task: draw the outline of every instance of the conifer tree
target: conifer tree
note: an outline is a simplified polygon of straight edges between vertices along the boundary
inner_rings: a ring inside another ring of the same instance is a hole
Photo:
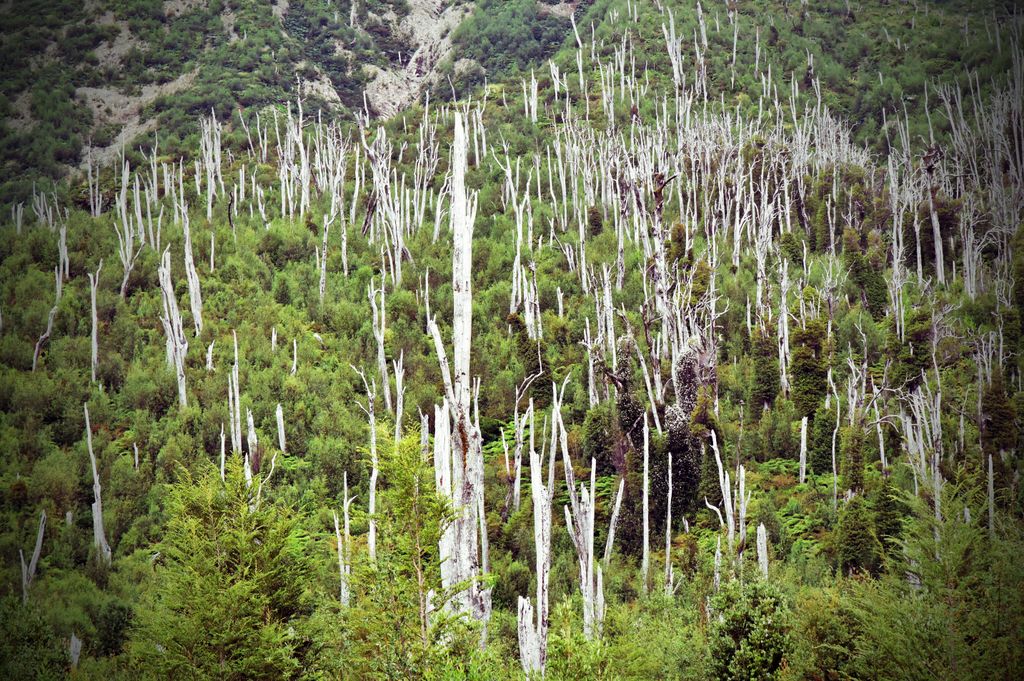
[[[818,407],[827,390],[826,333],[825,325],[820,319],[808,320],[805,327],[795,329],[793,333],[793,348],[791,358],[791,396],[799,416],[812,415]]]
[[[873,521],[872,514],[862,495],[854,495],[842,511],[837,532],[837,561],[840,569],[848,575],[858,571],[873,571],[876,563],[874,538],[872,537]]]
[[[1001,452],[1011,450],[1016,446],[1018,433],[1015,410],[1007,395],[1002,377],[1001,372],[995,372],[991,382],[982,392],[981,406],[983,415],[982,430],[982,444],[986,454],[997,455]]]
[[[749,679],[778,679],[790,646],[790,615],[788,605],[779,589],[766,580],[755,580],[745,583],[735,580],[726,584],[711,602],[714,615],[708,638],[711,666],[714,678],[723,681],[737,681]]]
[[[196,475],[183,470],[181,481],[170,489],[167,506],[169,514],[152,587],[138,611],[138,623],[129,649],[133,659],[144,669],[159,676],[239,679],[296,677],[303,668],[303,652],[308,646],[298,632],[311,609],[306,590],[313,576],[310,538],[298,514],[273,502],[259,492],[261,484],[247,485],[238,459],[234,457],[227,463],[225,481],[211,465]]]
[[[899,550],[895,544],[901,539],[903,520],[906,514],[906,509],[899,497],[899,492],[887,475],[875,497],[874,503],[875,511],[875,533],[880,545],[881,556],[888,557]]]
[[[856,424],[845,428],[842,437],[842,469],[843,481],[846,488],[856,494],[862,493],[864,489],[864,462],[863,457],[864,431],[860,424]]]
[[[751,396],[754,408],[759,412],[765,407],[771,407],[780,388],[780,380],[778,351],[775,338],[760,328],[755,328],[751,342],[754,359],[754,383]]]
[[[836,408],[834,404],[827,408],[823,402],[818,407],[814,414],[809,431],[809,464],[812,471],[816,474],[823,474],[832,472],[832,437],[836,422]]]

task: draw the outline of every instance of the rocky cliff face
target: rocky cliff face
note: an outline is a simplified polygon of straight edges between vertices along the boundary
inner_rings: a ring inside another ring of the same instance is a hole
[[[26,191],[38,179],[58,177],[89,162],[108,166],[127,148],[143,141],[148,147],[158,133],[161,152],[178,156],[178,144],[193,134],[198,117],[213,112],[222,120],[237,119],[238,115],[302,97],[308,111],[323,109],[344,117],[365,109],[371,117],[391,117],[423,97],[428,90],[446,89],[446,78],[474,69],[483,73],[479,55],[456,59],[453,38],[460,26],[480,11],[480,3],[467,0],[201,0],[52,0],[44,13],[21,13],[17,2],[0,0],[0,166],[8,177],[21,177]],[[538,3],[542,15],[564,15],[578,3]],[[508,45],[496,43],[486,54],[499,58]]]
[[[365,90],[366,97],[372,113],[385,117],[393,115],[416,101],[425,91],[436,83],[440,76],[438,67],[452,52],[452,33],[472,11],[472,4],[456,4],[442,0],[408,0],[409,13],[397,22],[397,30],[404,35],[412,52],[404,63],[386,68],[371,65],[364,68],[372,74],[371,79]]]

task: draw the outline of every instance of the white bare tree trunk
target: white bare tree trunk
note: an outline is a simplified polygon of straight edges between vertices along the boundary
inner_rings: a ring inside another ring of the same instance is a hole
[[[69,641],[69,656],[72,670],[73,669],[77,668],[82,648],[82,640],[73,632]]]
[[[768,579],[768,569],[769,565],[768,552],[768,545],[767,532],[764,524],[760,523],[757,530],[757,547],[758,561],[761,574],[764,579]]]
[[[931,223],[933,231],[933,238],[935,254],[935,265],[938,283],[945,284],[945,276],[943,248],[939,217],[935,205],[933,191],[932,187],[928,185],[925,189],[928,199],[928,204]]]
[[[184,331],[171,277],[171,265],[169,247],[163,253],[158,272],[163,300],[163,314],[161,318],[167,340],[167,356],[168,362],[175,370],[178,388],[179,403],[182,408],[187,407],[187,401],[184,360],[189,346]]]
[[[244,473],[247,486],[251,485],[253,477],[253,462],[258,449],[258,437],[255,429],[253,415],[250,409],[247,409],[247,451],[244,460]]]
[[[196,337],[200,335],[203,326],[202,311],[202,298],[200,284],[194,261],[190,226],[190,222],[188,217],[187,206],[183,204],[182,208],[184,240],[184,254],[185,270],[189,293],[190,308],[192,313]]]
[[[347,471],[343,475],[344,484],[343,490],[343,503],[344,535],[342,535],[339,525],[337,513],[334,511],[334,520],[337,544],[339,567],[340,589],[339,594],[340,602],[343,607],[348,607],[350,603],[351,546],[349,509],[353,498],[348,495]]]
[[[368,552],[371,562],[376,560],[377,525],[375,516],[376,504],[376,489],[379,472],[375,410],[376,388],[376,382],[372,379],[368,384],[364,372],[358,371],[362,378],[367,395],[367,401],[366,406],[360,405],[368,419],[371,463],[371,472],[369,484],[368,505],[369,524],[368,535]]]
[[[603,557],[603,562],[606,567],[609,563],[611,558],[613,547],[616,527],[624,492],[624,486],[625,478],[621,477],[619,486],[610,521],[609,530]]]
[[[327,274],[327,252],[329,228],[334,216],[329,218],[325,213],[323,223],[323,234],[322,247],[320,255],[319,301],[322,306],[325,297]]]
[[[278,434],[279,448],[282,453],[286,453],[286,445],[282,404],[278,403],[276,407],[276,421]]]
[[[96,460],[92,447],[91,428],[87,403],[83,405],[85,419],[86,439],[93,477],[94,501],[91,508],[93,521],[94,544],[98,551],[97,559],[108,567],[111,563],[111,549],[105,536],[101,495],[101,487]]]
[[[96,296],[100,272],[102,268],[102,258],[95,273],[88,273],[90,288],[91,332],[90,342],[91,348],[91,382],[95,383],[97,381],[98,359],[98,324],[96,304]]]
[[[19,550],[19,554],[21,562],[22,578],[23,604],[27,604],[29,591],[33,580],[41,553],[45,530],[47,516],[45,510],[41,511],[35,546],[29,564],[25,564],[23,551]]]
[[[450,210],[453,239],[453,361],[450,366],[435,319],[429,319],[428,325],[433,338],[446,391],[445,410],[436,411],[435,470],[438,492],[452,500],[456,516],[439,541],[442,564],[442,584],[446,589],[465,584],[449,603],[456,613],[468,615],[485,625],[490,615],[490,590],[481,588],[479,581],[481,561],[479,553],[481,534],[485,527],[478,515],[483,507],[483,455],[479,428],[470,417],[471,401],[470,357],[472,338],[472,238],[477,202],[468,196],[465,185],[467,133],[461,112],[456,111],[454,141],[452,152],[451,205]]]
[[[372,279],[366,293],[370,299],[370,306],[373,311],[373,324],[374,338],[377,342],[377,370],[381,376],[381,389],[384,393],[384,407],[387,411],[391,412],[391,390],[387,368],[387,354],[384,347],[384,333],[387,325],[386,310],[384,302],[384,278],[381,278],[381,285],[379,289],[374,288]],[[381,303],[376,302],[379,294]]]
[[[138,249],[134,249],[134,232],[129,224],[124,224],[119,228],[119,222],[115,220],[114,225],[119,244],[118,254],[122,263],[123,273],[119,294],[122,299],[125,297],[130,276],[138,257],[141,253],[144,245],[140,245]]]
[[[397,448],[402,436],[402,424],[404,408],[404,377],[405,373],[404,364],[404,350],[402,350],[397,361],[393,361],[393,370],[395,377],[395,410],[394,414],[395,418],[394,430],[395,436],[395,447]]]
[[[705,497],[705,504],[719,516],[720,524],[725,525],[727,532],[728,551],[731,557],[733,550],[735,534],[734,506],[729,471],[724,468],[718,446],[716,432],[711,430],[711,443],[716,462],[725,515],[724,520],[718,508],[710,504]]]
[[[233,330],[233,338],[234,360],[229,376],[229,412],[232,448],[234,454],[242,455],[242,435],[240,393],[239,358],[238,352],[237,333]]]
[[[548,586],[551,557],[551,538],[553,489],[544,485],[542,459],[531,443],[530,451],[531,479],[531,490],[533,506],[537,593],[536,619],[530,599],[519,596],[518,609],[518,634],[520,649],[520,659],[524,672],[528,675],[536,673],[543,675],[546,663],[549,604],[548,595]],[[553,443],[558,430],[554,425],[558,420],[555,416],[552,433]],[[558,395],[556,391],[553,412],[559,409]],[[553,467],[554,461],[553,456],[548,466]],[[528,414],[532,415],[532,401]]]
[[[32,368],[32,373],[37,369],[38,361],[42,348],[49,340],[53,330],[53,326],[62,296],[62,277],[59,264],[55,269],[55,302],[48,315],[47,326],[43,334],[41,334],[35,346],[33,355]]]
[[[220,435],[220,476],[223,483],[226,479],[226,438],[223,421],[222,421]],[[137,448],[136,448],[136,471],[138,467]]]
[[[807,437],[808,417],[804,416],[801,420],[800,442],[799,481],[802,485],[806,480],[807,454]]]

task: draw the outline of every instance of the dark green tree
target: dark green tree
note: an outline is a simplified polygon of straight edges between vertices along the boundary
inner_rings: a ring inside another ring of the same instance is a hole
[[[393,440],[385,436],[379,438],[381,480],[386,482],[378,499],[378,537],[376,562],[356,558],[351,578],[353,588],[352,605],[335,615],[338,608],[336,600],[318,610],[315,626],[326,647],[320,652],[321,664],[336,676],[360,678],[422,678],[435,669],[449,645],[453,654],[467,654],[472,645],[464,625],[453,618],[437,616],[427,620],[428,608],[441,606],[451,594],[442,592],[437,540],[453,518],[449,503],[435,491],[433,468],[421,456],[419,433],[404,438],[395,448]]]
[[[20,598],[6,596],[0,600],[0,676],[9,679],[22,679],[53,680],[66,678],[68,669],[67,648],[44,618],[40,609],[31,599],[27,605],[22,605]]]
[[[853,227],[847,227],[844,231],[844,246],[843,257],[847,266],[851,283],[859,294],[864,306],[873,316],[877,317],[884,314],[888,299],[888,292],[882,269],[877,263],[872,263],[868,256],[863,251],[860,244],[860,236]]]
[[[861,570],[873,571],[876,565],[875,542],[872,535],[873,525],[872,513],[863,497],[859,494],[852,497],[841,513],[837,533],[837,558],[840,569],[848,575]]]
[[[673,480],[673,517],[677,519],[683,514],[692,515],[697,508],[703,504],[698,502],[697,494],[701,477],[701,465],[700,442],[691,434],[689,421],[681,408],[674,405],[666,409],[665,418],[667,433],[667,448],[672,456]]]
[[[759,412],[766,406],[771,406],[780,388],[780,378],[777,339],[772,335],[760,328],[756,328],[751,339],[754,363],[754,383],[751,397],[754,408]]]
[[[790,610],[782,594],[775,586],[764,580],[754,580],[743,584],[735,580],[724,585],[720,592],[712,598],[713,617],[708,637],[710,663],[714,679],[733,681],[777,678],[790,647]]]
[[[312,577],[310,538],[298,513],[270,501],[266,488],[260,496],[260,477],[247,485],[237,458],[230,460],[224,483],[213,466],[206,466],[196,475],[180,470],[181,481],[170,488],[167,504],[168,517],[152,587],[143,598],[129,650],[138,668],[159,676],[233,679],[296,678],[304,667],[302,656],[307,644],[297,632],[311,610],[307,593]]]
[[[808,452],[809,464],[814,473],[819,474],[830,473],[832,469],[832,439],[837,422],[836,413],[836,407],[833,403],[828,409],[823,402],[818,407],[809,426],[808,443]],[[838,450],[839,443],[837,441],[836,445]]]
[[[997,455],[1000,451],[1011,451],[1017,445],[1018,430],[1016,422],[1016,412],[1006,392],[1001,372],[994,372],[992,382],[982,391],[982,444],[986,454]]]
[[[899,492],[887,475],[876,494],[873,503],[875,510],[875,533],[880,545],[880,549],[882,557],[888,557],[898,550],[898,543],[902,537],[903,520],[906,516],[907,510],[900,497]]]
[[[795,329],[793,333],[793,346],[790,364],[791,396],[798,416],[812,415],[818,407],[827,390],[826,331],[824,322],[819,318],[807,322],[805,327]]]
[[[599,475],[611,474],[615,472],[614,457],[619,437],[618,425],[615,414],[613,403],[608,401],[600,403],[588,411],[584,420],[581,446],[584,461],[596,460]]]
[[[864,460],[863,456],[864,438],[864,430],[858,421],[855,425],[844,428],[842,432],[842,469],[843,483],[846,489],[852,491],[856,494],[860,494],[864,488]]]

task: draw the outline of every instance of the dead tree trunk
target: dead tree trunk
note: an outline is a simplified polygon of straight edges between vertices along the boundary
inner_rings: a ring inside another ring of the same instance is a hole
[[[87,447],[90,459],[93,481],[94,501],[91,507],[93,520],[94,546],[98,549],[97,559],[108,567],[111,563],[111,549],[105,536],[101,495],[101,487],[96,460],[92,447],[91,428],[87,403],[83,405],[84,411]]]
[[[449,364],[436,320],[430,319],[429,326],[434,342],[445,388],[447,412],[437,411],[436,429],[441,436],[435,435],[435,470],[438,492],[451,500],[456,512],[455,519],[443,534],[439,544],[442,562],[442,585],[447,589],[465,585],[449,602],[456,613],[468,615],[486,626],[490,616],[490,590],[481,588],[479,581],[481,560],[478,553],[481,543],[480,533],[485,527],[477,516],[483,507],[483,458],[480,431],[470,416],[471,401],[470,356],[472,337],[472,238],[477,202],[466,193],[465,178],[467,159],[467,133],[461,112],[456,111],[454,141],[452,151],[451,206],[450,211],[453,236],[453,363]]]
[[[182,203],[182,210],[184,241],[184,255],[185,271],[188,285],[190,308],[192,313],[196,337],[200,335],[203,326],[202,311],[202,298],[199,280],[193,256],[190,222],[188,217],[187,206]]]
[[[806,479],[807,453],[807,437],[808,417],[804,416],[801,420],[800,441],[799,480],[800,484],[804,483]]]
[[[32,365],[32,373],[36,370],[38,365],[38,361],[42,348],[49,340],[53,329],[53,325],[59,306],[62,295],[62,278],[59,264],[55,269],[55,302],[48,315],[47,326],[43,334],[38,339],[34,349]]]
[[[21,562],[22,578],[23,604],[27,604],[28,599],[29,589],[34,578],[41,552],[44,537],[46,521],[47,516],[45,510],[41,511],[35,546],[29,563],[26,567],[23,551],[19,550],[19,554]]]
[[[533,606],[528,598],[518,597],[518,633],[520,649],[520,660],[524,671],[527,675],[539,673],[543,675],[546,663],[549,604],[548,599],[548,584],[551,559],[551,539],[553,488],[544,486],[542,458],[530,444],[531,488],[533,507],[537,589],[535,619]],[[558,391],[554,389],[553,413],[559,410],[560,404]],[[553,417],[552,441],[553,445],[557,434],[558,417]],[[517,441],[517,455],[522,439],[520,434]],[[549,471],[554,465],[553,455],[549,461]],[[527,414],[532,416],[532,402]],[[552,455],[556,449],[552,446]]]
[[[379,288],[374,288],[372,278],[367,290],[372,312],[372,328],[377,347],[377,361],[386,411],[392,411],[392,406],[385,347],[386,314],[385,303],[385,282],[383,277]],[[377,300],[379,294],[379,305]]]
[[[761,574],[764,579],[768,579],[768,569],[769,565],[768,552],[768,543],[766,527],[763,523],[760,523],[757,530],[757,547],[758,561]]]
[[[340,582],[339,593],[340,602],[343,607],[348,607],[350,603],[350,585],[349,581],[351,572],[351,544],[349,511],[351,502],[355,498],[348,495],[347,471],[343,475],[343,503],[344,535],[342,535],[339,525],[337,513],[334,511],[334,520],[337,544]]]
[[[100,273],[102,266],[102,258],[95,273],[88,273],[90,287],[91,321],[91,382],[95,383],[97,381],[98,359],[98,325],[96,305],[96,296]]]
[[[375,410],[376,388],[375,380],[367,381],[365,375],[362,371],[356,370],[361,377],[367,394],[367,400],[366,405],[359,405],[367,416],[369,425],[369,434],[371,465],[371,474],[369,484],[368,513],[369,517],[368,542],[368,551],[371,562],[376,560],[376,539],[377,531],[375,514],[376,500],[376,487],[379,471],[378,463]]]
[[[182,408],[187,407],[187,401],[184,360],[189,346],[184,331],[171,277],[171,265],[169,247],[163,253],[158,272],[163,300],[163,314],[161,318],[167,340],[167,361],[175,370],[178,388],[179,403]]]

